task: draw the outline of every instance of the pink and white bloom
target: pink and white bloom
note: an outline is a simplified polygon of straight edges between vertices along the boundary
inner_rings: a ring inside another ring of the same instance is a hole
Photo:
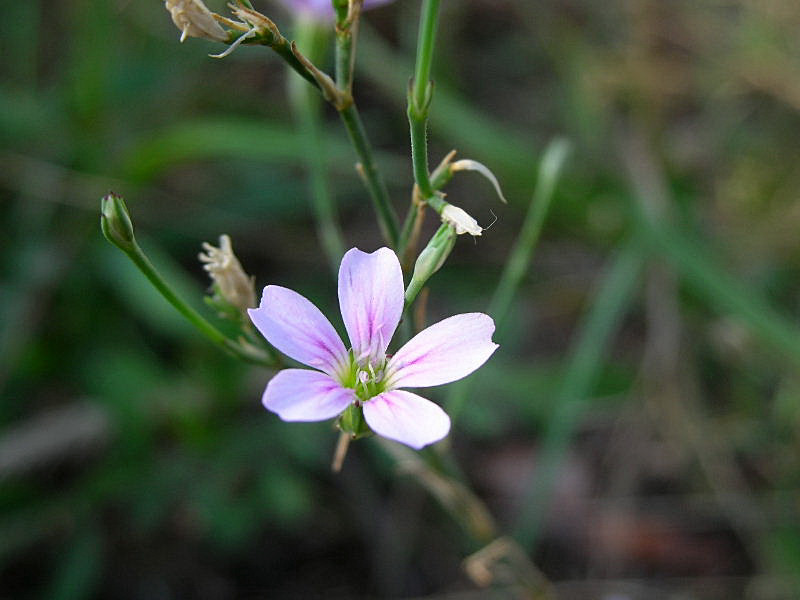
[[[365,421],[375,433],[418,449],[444,438],[450,430],[450,419],[438,405],[414,393],[400,389],[436,386],[459,380],[482,366],[499,346],[490,340],[495,329],[493,319],[484,313],[459,314],[443,320],[420,332],[390,357],[386,351],[400,320],[404,303],[404,288],[401,268],[395,253],[386,247],[369,254],[353,248],[342,258],[338,280],[338,294],[341,312],[351,345],[348,350],[326,317],[306,298],[287,288],[272,285],[265,287],[259,308],[248,310],[252,322],[272,345],[287,356],[315,370],[286,368],[272,378],[263,395],[263,405],[285,421],[319,421],[336,417],[351,405],[362,408]]]

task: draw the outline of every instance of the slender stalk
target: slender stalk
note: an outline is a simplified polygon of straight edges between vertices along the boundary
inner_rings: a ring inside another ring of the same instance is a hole
[[[228,337],[182,300],[162,277],[137,243],[133,242],[130,250],[123,250],[131,260],[163,297],[200,332],[210,340],[238,358],[250,362],[267,366],[275,366],[277,361],[259,348],[250,345],[246,346]]]
[[[412,167],[415,181],[423,198],[427,199],[433,196],[434,190],[430,180],[428,169],[427,142],[427,110],[422,114],[418,113],[409,104],[408,115],[411,139]]]
[[[430,179],[428,168],[427,145],[427,119],[431,96],[430,74],[433,57],[433,52],[440,0],[424,0],[421,12],[414,79],[409,94],[408,109],[414,177],[424,199],[430,198],[434,192]]]
[[[303,80],[298,77],[290,77],[288,81],[289,96],[303,141],[305,162],[308,170],[311,199],[320,243],[333,272],[337,271],[339,263],[345,249],[344,239],[338,223],[336,206],[331,194],[325,161],[325,150],[322,132],[321,105],[319,96],[304,84]],[[297,43],[304,48],[309,59],[316,62],[323,53],[324,34],[314,21],[306,19],[299,19],[296,24]]]
[[[372,148],[352,96],[352,85],[354,74],[355,51],[361,8],[364,0],[353,0],[346,14],[337,11],[335,73],[338,96],[334,102],[346,129],[360,163],[359,171],[372,200],[384,238],[392,247],[396,247],[399,239],[399,227],[398,218],[391,204],[387,188],[374,160]]]
[[[396,247],[399,239],[398,218],[391,204],[385,183],[374,161],[373,152],[355,104],[351,104],[340,111],[340,115],[361,165],[361,171],[364,181],[374,205],[382,232],[386,240],[392,247]]]
[[[284,38],[277,44],[271,47],[290,67],[304,79],[310,83],[315,87],[320,89],[320,86],[308,69],[297,58],[292,51],[290,43]]]
[[[352,97],[352,86],[354,75],[355,51],[363,0],[354,0],[349,5],[344,19],[337,19],[336,34],[337,38],[336,49],[335,73],[337,88],[345,94]]]
[[[463,530],[473,547],[480,549],[469,556],[464,562],[465,571],[475,583],[483,587],[488,586],[499,571],[495,565],[502,565],[503,577],[506,582],[527,592],[519,597],[551,600],[554,596],[551,585],[518,544],[512,539],[501,535],[499,528],[486,504],[462,479],[445,468],[439,455],[435,452],[415,452],[399,444],[376,437],[379,448],[394,461],[399,472],[411,477],[437,501],[441,507]],[[513,582],[507,582],[510,574]]]
[[[421,16],[417,50],[413,96],[416,106],[421,107],[426,105],[426,97],[428,93],[428,88],[433,55],[433,49],[438,21],[438,13],[440,0],[424,0]]]

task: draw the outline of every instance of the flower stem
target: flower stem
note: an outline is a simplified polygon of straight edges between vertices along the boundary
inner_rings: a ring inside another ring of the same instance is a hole
[[[177,295],[156,269],[137,242],[133,241],[129,249],[122,249],[125,253],[156,289],[167,301],[197,329],[210,340],[231,354],[244,361],[259,364],[265,366],[276,366],[276,360],[264,350],[255,346],[238,342],[228,337],[208,321]]]
[[[372,149],[352,95],[355,52],[362,0],[354,0],[350,5],[346,15],[339,15],[336,27],[335,70],[336,84],[339,94],[338,100],[335,104],[343,122],[360,163],[359,172],[369,193],[375,208],[380,226],[385,239],[393,247],[397,246],[399,238],[399,229],[398,218],[391,204],[385,183],[375,163]]]
[[[431,100],[432,85],[430,81],[430,76],[440,0],[424,0],[421,11],[414,80],[409,90],[408,105],[408,116],[410,128],[413,170],[415,180],[424,199],[430,198],[434,192],[430,179],[428,168],[427,145],[427,126],[428,110]]]
[[[426,104],[427,89],[429,83],[436,29],[438,20],[438,12],[440,0],[424,0],[421,12],[420,27],[419,31],[413,92],[414,101],[417,106],[422,106]]]
[[[332,269],[336,272],[345,247],[342,233],[338,223],[336,206],[330,191],[326,170],[319,97],[308,88],[300,78],[290,76],[288,82],[289,96],[302,138],[304,139],[305,159],[309,175],[309,187],[320,243]],[[296,23],[297,44],[305,48],[310,60],[316,61],[322,53],[322,31],[313,21],[300,18]]]
[[[338,89],[345,94],[352,97],[352,86],[354,75],[355,50],[363,0],[354,0],[350,5],[344,19],[337,19],[336,34],[335,76]]]
[[[373,158],[373,152],[357,109],[355,103],[350,103],[348,107],[342,108],[339,112],[360,163],[360,172],[374,205],[382,232],[386,240],[392,247],[396,247],[399,239],[398,218],[390,202],[387,188]]]

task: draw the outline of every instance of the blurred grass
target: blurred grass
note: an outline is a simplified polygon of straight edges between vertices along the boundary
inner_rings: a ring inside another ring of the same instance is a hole
[[[0,260],[0,446],[24,425],[53,409],[87,402],[109,415],[109,431],[86,447],[72,448],[0,478],[0,588],[14,597],[132,597],[166,589],[173,597],[234,597],[247,590],[273,589],[275,597],[307,597],[322,589],[343,589],[343,597],[423,595],[451,587],[466,544],[429,504],[395,484],[389,466],[357,443],[339,479],[326,472],[335,435],[327,425],[285,425],[261,410],[258,399],[269,373],[247,369],[203,344],[99,236],[96,200],[110,188],[127,195],[146,248],[198,307],[206,282],[195,258],[201,242],[229,232],[247,269],[263,284],[274,281],[301,290],[335,315],[335,296],[309,214],[302,142],[290,121],[282,66],[262,50],[244,47],[222,62],[205,58],[213,45],[193,39],[182,45],[159,3],[110,3],[91,0],[54,4],[33,1],[8,5],[0,29],[0,210],[4,252]],[[619,496],[635,497],[646,512],[650,486],[677,495],[705,492],[708,485],[693,472],[706,459],[668,432],[649,398],[640,399],[648,324],[637,278],[665,265],[677,278],[679,353],[691,373],[708,438],[719,438],[733,451],[725,467],[741,475],[743,494],[765,515],[753,564],[736,564],[734,550],[709,549],[723,575],[748,579],[751,598],[791,598],[800,572],[798,490],[800,250],[797,245],[800,82],[800,12],[791,1],[737,2],[488,3],[474,0],[445,8],[430,125],[433,161],[453,147],[497,172],[512,204],[498,210],[499,222],[474,245],[460,240],[450,262],[431,284],[430,319],[486,306],[537,180],[535,157],[550,137],[567,133],[576,149],[555,194],[535,260],[521,275],[515,299],[496,316],[511,323],[500,353],[472,379],[452,439],[468,479],[475,479],[506,530],[515,523],[550,578],[585,578],[605,546],[558,529],[543,508],[565,506],[562,488],[582,456],[590,494],[615,506]],[[371,13],[360,44],[357,94],[398,208],[406,206],[411,178],[404,107],[413,54],[415,3],[398,3]],[[347,242],[367,249],[380,243],[344,137],[332,114],[325,114],[326,156]],[[636,183],[618,149],[631,128],[644,139],[666,189],[653,191]],[[667,562],[628,555],[600,571],[610,578],[675,575]],[[405,531],[396,578],[379,576],[380,526]],[[456,179],[448,197],[480,219],[486,214],[489,189]],[[520,446],[536,458],[499,458],[491,472],[510,470],[528,491],[487,477],[485,463]],[[617,437],[633,436],[644,446],[606,474]],[[723,508],[707,519],[713,530],[734,531]],[[587,451],[584,437],[599,427],[609,439]],[[790,499],[774,510],[763,498],[785,492]],[[682,530],[690,514],[671,525],[697,545],[703,541]],[[592,295],[605,265],[612,265],[600,294]],[[275,9],[279,27],[290,28],[286,14]],[[629,470],[628,487],[612,487]],[[654,194],[662,212],[650,213]]]

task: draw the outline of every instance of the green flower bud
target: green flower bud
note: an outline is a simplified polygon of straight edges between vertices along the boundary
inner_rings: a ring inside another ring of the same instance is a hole
[[[448,223],[443,223],[417,258],[412,277],[405,294],[406,303],[411,303],[425,284],[441,267],[449,255],[455,243],[457,235],[453,226]]]
[[[103,234],[107,240],[121,249],[126,252],[131,251],[136,245],[132,222],[126,205],[122,197],[113,193],[109,193],[101,199],[101,227]]]

